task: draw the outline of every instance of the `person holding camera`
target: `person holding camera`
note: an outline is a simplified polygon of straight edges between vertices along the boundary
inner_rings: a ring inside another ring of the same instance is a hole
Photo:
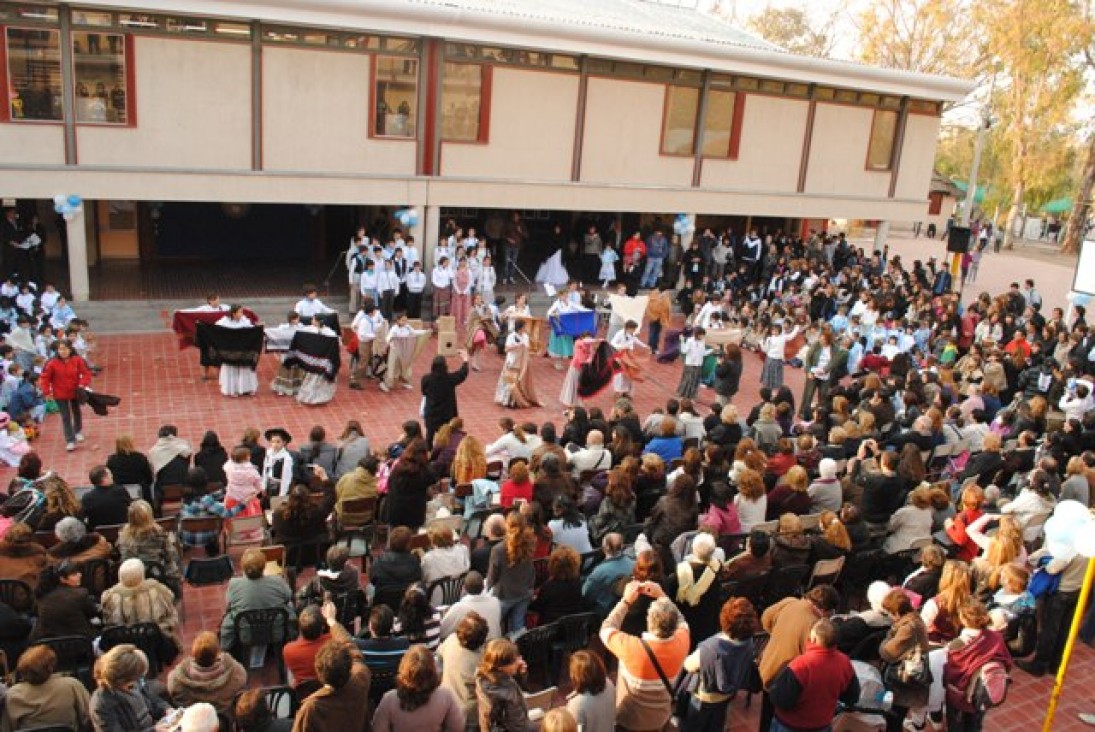
[[[861,486],[863,490],[860,507],[865,521],[877,533],[886,533],[891,514],[904,504],[905,496],[901,479],[897,472],[899,456],[896,451],[882,450],[876,440],[870,439],[862,442],[850,470],[853,480]]]

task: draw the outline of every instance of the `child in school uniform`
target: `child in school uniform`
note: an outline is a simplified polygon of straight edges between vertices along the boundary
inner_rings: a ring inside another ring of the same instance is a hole
[[[762,343],[762,350],[765,354],[766,358],[761,375],[761,384],[775,390],[783,386],[783,364],[786,345],[798,335],[799,327],[795,327],[788,333],[784,324],[773,322],[769,328],[769,333]]]

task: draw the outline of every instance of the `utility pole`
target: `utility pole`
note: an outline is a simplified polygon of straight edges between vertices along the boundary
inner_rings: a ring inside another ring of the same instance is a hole
[[[956,223],[958,227],[970,228],[972,214],[975,203],[978,177],[985,137],[992,124],[992,119],[990,111],[996,76],[994,71],[991,81],[987,102],[982,108],[967,188],[965,200],[963,204]],[[951,274],[953,283],[959,283],[960,279],[962,254],[955,252],[951,262]],[[971,233],[971,241],[967,242],[967,249],[973,245]]]

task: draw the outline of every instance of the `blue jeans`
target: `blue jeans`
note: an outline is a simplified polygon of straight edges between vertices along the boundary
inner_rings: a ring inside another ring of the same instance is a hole
[[[507,281],[514,280],[516,276],[517,264],[519,256],[520,247],[507,244],[504,247],[504,263],[503,280]]]
[[[648,257],[641,283],[641,287],[652,287],[656,286],[662,275],[664,257]]]
[[[510,634],[525,628],[526,614],[531,600],[531,596],[525,596],[520,598],[501,599],[501,620],[506,632]]]

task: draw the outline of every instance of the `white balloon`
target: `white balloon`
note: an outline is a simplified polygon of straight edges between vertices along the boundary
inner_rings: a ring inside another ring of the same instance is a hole
[[[1053,517],[1059,517],[1071,524],[1077,524],[1086,522],[1090,517],[1090,513],[1087,506],[1075,500],[1065,500],[1058,503],[1053,513]]]
[[[1052,542],[1056,542],[1062,544],[1071,545],[1076,537],[1076,531],[1078,524],[1068,521],[1065,517],[1051,516],[1046,522],[1043,528],[1047,543]]]
[[[63,194],[58,194],[53,197],[53,202],[57,205],[63,205],[67,203],[68,197]]]
[[[76,213],[71,211],[66,211],[63,215],[65,220],[68,222],[73,222],[76,218]]]
[[[1075,548],[1078,553],[1089,558],[1095,558],[1095,522],[1088,522],[1087,524],[1080,527],[1076,536],[1075,543]]]

